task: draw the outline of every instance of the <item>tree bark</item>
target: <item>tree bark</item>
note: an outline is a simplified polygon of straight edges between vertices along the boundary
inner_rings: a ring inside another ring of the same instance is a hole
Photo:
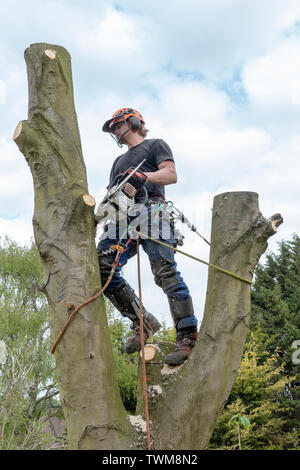
[[[154,448],[165,449],[203,449],[207,446],[218,416],[231,391],[240,362],[249,326],[251,309],[250,298],[250,285],[210,267],[208,275],[205,309],[197,342],[189,359],[181,366],[172,368],[162,364],[160,353],[147,365],[147,374],[150,378],[149,387],[149,412],[152,423],[152,438]],[[254,269],[260,257],[267,248],[267,239],[276,232],[282,221],[280,214],[276,214],[268,220],[263,217],[258,208],[258,194],[250,192],[234,192],[221,194],[215,197],[212,213],[210,263],[219,266],[248,280],[252,280]],[[138,397],[138,412],[141,413],[141,397]],[[161,345],[157,343],[157,348],[161,350]]]
[[[19,123],[15,131],[14,140],[25,157],[32,173],[34,185],[34,212],[33,223],[35,240],[43,263],[45,278],[43,288],[49,302],[51,338],[54,341],[68,317],[67,304],[77,305],[94,294],[101,286],[98,262],[94,239],[94,211],[92,201],[87,195],[88,188],[74,103],[70,56],[66,50],[60,46],[45,44],[34,44],[24,51],[28,74],[29,96],[28,120]],[[117,385],[103,298],[100,297],[79,311],[55,350],[55,356],[60,388],[60,395],[67,424],[70,449],[128,448],[129,444],[128,431],[129,427]]]
[[[70,56],[63,47],[46,44],[33,44],[25,52],[29,89],[29,105],[28,120],[18,123],[13,138],[29,164],[34,184],[34,212],[33,223],[35,240],[43,263],[45,278],[43,288],[49,302],[51,338],[53,342],[68,318],[68,311],[96,293],[101,287],[98,262],[94,239],[94,200],[89,194],[74,103]],[[152,379],[150,386],[150,413],[153,449],[203,449],[208,442],[218,414],[230,392],[241,358],[250,318],[250,285],[210,268],[208,279],[206,305],[198,341],[190,358],[181,366],[173,369],[163,364],[164,355],[169,351],[169,345],[160,345],[157,362],[155,358],[147,365],[147,373]],[[120,398],[103,298],[99,297],[79,310],[55,350],[55,356],[61,396],[71,449],[146,449],[145,429],[142,416],[128,418]],[[267,221],[258,210],[258,197],[256,193],[236,192],[217,195],[214,200],[212,225],[210,262],[251,280],[259,258],[266,248],[266,242],[283,220],[278,215]],[[138,400],[139,415],[143,414],[142,401]]]

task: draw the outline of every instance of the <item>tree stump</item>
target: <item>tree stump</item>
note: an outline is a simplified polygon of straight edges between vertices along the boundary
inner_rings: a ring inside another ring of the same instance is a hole
[[[251,309],[250,294],[250,285],[215,269],[210,266],[207,285],[205,309],[197,341],[190,358],[182,366],[173,367],[163,364],[163,355],[157,354],[147,365],[149,401],[149,412],[151,420],[153,447],[163,449],[203,449],[207,446],[218,416],[231,391],[240,362],[249,326]],[[276,232],[283,220],[279,213],[266,220],[259,211],[257,192],[231,192],[215,196],[212,212],[210,263],[225,269],[251,281],[255,267],[267,247],[267,239]],[[140,385],[138,387],[138,413],[142,414],[143,406]],[[140,368],[138,385],[142,381]],[[159,342],[156,349],[162,349]]]

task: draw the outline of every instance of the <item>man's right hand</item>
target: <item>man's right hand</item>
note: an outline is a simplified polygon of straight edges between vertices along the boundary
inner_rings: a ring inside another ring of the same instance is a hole
[[[130,169],[126,171],[123,175],[123,177],[127,176],[128,174],[132,173],[132,174],[128,181],[126,181],[136,188],[137,191],[139,191],[147,181],[148,179],[146,175],[142,172],[138,170],[133,173],[133,170],[131,167]]]

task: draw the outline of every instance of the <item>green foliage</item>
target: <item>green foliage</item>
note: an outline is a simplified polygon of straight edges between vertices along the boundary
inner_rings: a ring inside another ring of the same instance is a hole
[[[136,404],[136,390],[137,372],[138,354],[128,355],[124,352],[126,340],[130,336],[131,332],[128,325],[128,321],[118,317],[114,312],[114,308],[110,302],[106,300],[106,310],[108,314],[111,338],[118,383],[122,400],[125,407],[128,412],[133,413],[135,412]]]
[[[46,297],[39,287],[42,283],[43,272],[38,252],[34,244],[28,247],[21,246],[6,237],[0,241],[0,419],[0,449],[44,449],[55,448],[65,444],[53,438],[44,429],[55,410],[61,415],[54,358],[50,353],[49,322],[49,313]],[[126,340],[131,334],[128,321],[115,312],[111,304],[107,300],[106,304],[118,382],[123,403],[129,413],[135,413],[136,400],[138,354],[128,355],[124,352]],[[159,334],[159,340],[174,341],[175,333],[164,326]]]
[[[272,253],[267,256],[265,266],[259,265],[256,271],[256,277],[252,292],[252,329],[260,325],[268,339],[266,350],[271,353],[278,351],[278,364],[284,364],[282,374],[286,376],[295,376],[295,380],[287,385],[286,393],[282,395],[281,400],[287,408],[288,421],[285,428],[290,431],[299,427],[300,417],[300,365],[293,362],[293,342],[300,339],[300,238],[294,234],[292,241],[284,241],[279,244],[279,250],[277,255]]]
[[[209,449],[234,449],[238,448],[259,450],[264,449],[272,450],[278,449],[297,448],[298,442],[296,431],[285,432],[287,406],[280,402],[280,397],[286,393],[287,384],[294,379],[283,375],[284,364],[278,366],[279,352],[266,355],[261,353],[264,341],[264,335],[260,330],[250,333],[234,385],[227,403],[220,415],[209,445]],[[244,424],[238,430],[241,439],[237,439],[237,424]]]
[[[176,341],[176,331],[174,327],[172,328],[167,327],[165,323],[163,322],[161,327],[159,331],[157,332],[155,336],[155,340],[159,341],[163,341],[173,343],[177,342]]]
[[[210,442],[209,448],[233,449],[238,447],[236,427],[232,426],[232,416],[246,416],[252,424],[246,429],[240,428],[241,449],[300,449],[300,369],[295,360],[295,341],[300,339],[300,238],[294,234],[292,241],[284,241],[279,244],[278,254],[271,253],[267,255],[265,265],[258,265],[252,290],[252,318],[249,336],[245,345],[243,357],[234,386],[224,409],[221,413]]]
[[[2,356],[0,368],[0,449],[45,449],[55,445],[55,440],[48,434],[42,431],[47,421],[49,408],[57,405],[55,398],[58,392],[56,382],[53,357],[49,352],[48,308],[45,296],[38,287],[41,282],[42,270],[38,252],[33,244],[29,247],[22,247],[7,238],[0,241],[0,338],[2,346],[7,351]]]
[[[208,448],[213,449],[299,449],[300,393],[299,365],[292,361],[294,340],[300,340],[300,239],[296,235],[291,242],[281,242],[278,255],[268,254],[265,266],[258,266],[252,292],[252,321],[243,356],[231,394],[220,415]],[[0,449],[49,449],[64,445],[43,430],[55,408],[59,414],[60,408],[53,356],[49,352],[50,346],[48,308],[46,299],[39,287],[42,283],[42,268],[36,246],[22,247],[7,238],[0,241]],[[119,387],[124,405],[128,412],[135,413],[138,354],[128,355],[124,352],[126,340],[131,334],[128,321],[116,313],[111,304],[107,302],[108,318]],[[175,330],[163,326],[154,338],[160,341],[175,342]]]

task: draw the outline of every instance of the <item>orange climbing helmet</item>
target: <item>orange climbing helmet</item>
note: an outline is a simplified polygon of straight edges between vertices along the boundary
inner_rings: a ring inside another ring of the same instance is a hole
[[[119,109],[113,114],[112,118],[106,121],[101,129],[105,132],[111,132],[111,126],[118,122],[124,121],[128,122],[129,126],[132,130],[136,130],[140,129],[142,125],[145,125],[145,122],[141,114],[136,110],[132,108],[126,108],[128,107]]]

